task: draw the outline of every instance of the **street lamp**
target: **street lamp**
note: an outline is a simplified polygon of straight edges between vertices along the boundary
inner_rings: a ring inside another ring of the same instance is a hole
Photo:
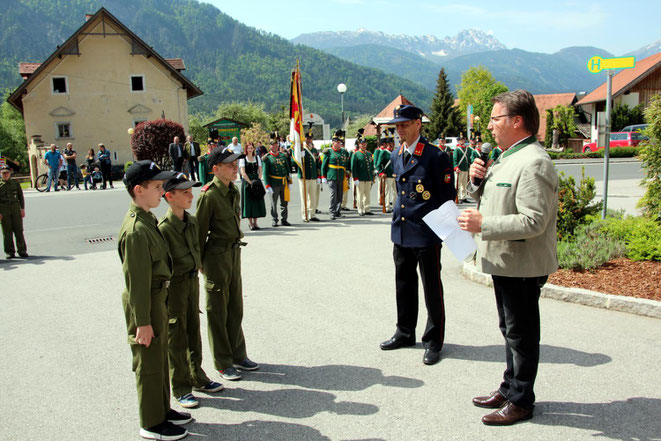
[[[347,88],[345,84],[344,83],[340,83],[337,87],[337,91],[340,93],[341,97],[342,120],[342,129],[344,129],[345,119],[343,103],[343,94],[346,92]]]

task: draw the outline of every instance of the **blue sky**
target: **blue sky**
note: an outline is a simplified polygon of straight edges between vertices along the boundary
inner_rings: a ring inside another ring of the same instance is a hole
[[[354,30],[361,28],[393,34],[420,35],[431,34],[441,38],[452,36],[464,29],[477,28],[490,33],[509,48],[519,48],[529,51],[551,53],[568,46],[595,46],[619,56],[661,39],[661,0],[625,1],[604,0],[600,1],[513,1],[497,0],[485,1],[375,0],[332,0],[312,1],[290,0],[285,2],[260,0],[254,1],[200,0],[213,4],[225,13],[247,25],[274,33],[290,40],[304,32]]]

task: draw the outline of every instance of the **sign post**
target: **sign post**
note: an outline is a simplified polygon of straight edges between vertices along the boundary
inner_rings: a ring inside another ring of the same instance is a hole
[[[594,56],[588,60],[587,67],[590,72],[595,74],[605,70],[607,75],[607,88],[605,118],[605,129],[604,138],[605,142],[604,151],[603,198],[602,219],[605,219],[607,210],[607,199],[608,189],[609,167],[610,135],[611,127],[612,85],[613,69],[618,69],[633,68],[635,65],[635,57],[627,57],[605,58],[598,56]],[[598,136],[597,138],[597,147],[598,145]]]

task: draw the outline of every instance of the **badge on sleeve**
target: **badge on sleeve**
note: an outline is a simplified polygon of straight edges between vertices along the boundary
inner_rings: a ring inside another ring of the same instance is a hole
[[[446,174],[444,178],[444,181],[446,184],[451,182],[451,174]]]

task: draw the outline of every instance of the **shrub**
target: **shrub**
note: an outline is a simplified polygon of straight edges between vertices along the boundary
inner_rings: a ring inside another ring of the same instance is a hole
[[[642,185],[646,187],[646,192],[639,202],[639,207],[643,208],[643,213],[647,216],[661,223],[661,110],[661,95],[658,94],[653,97],[650,105],[645,111],[645,118],[650,123],[644,133],[650,139],[643,145],[640,156],[645,176],[642,181]]]
[[[126,172],[129,167],[133,164],[133,161],[127,161],[124,165],[124,172]]]
[[[578,186],[572,176],[565,178],[564,172],[560,172],[559,183],[559,192],[557,224],[557,234],[559,240],[569,240],[578,226],[586,224],[590,215],[594,215],[600,211],[603,205],[603,202],[592,203],[596,193],[594,178],[585,176],[583,167],[582,172],[582,176]]]
[[[137,125],[131,138],[131,146],[135,160],[152,160],[162,169],[170,168],[171,162],[168,150],[170,144],[175,136],[179,137],[181,143],[185,142],[185,133],[182,125],[176,122],[165,119],[158,119],[160,120],[147,121]]]
[[[604,221],[600,221],[594,224],[604,236],[615,241],[622,241],[626,246],[626,256],[630,259],[635,261],[644,260],[661,261],[661,225],[649,218],[645,217],[639,217],[627,216],[622,218],[613,218],[607,217]]]
[[[583,270],[589,270],[597,268],[612,259],[623,256],[626,250],[625,243],[621,240],[609,238],[600,233],[599,223],[583,226],[578,228],[575,235],[572,240],[563,240],[558,243],[558,256],[559,266],[564,269]]]

